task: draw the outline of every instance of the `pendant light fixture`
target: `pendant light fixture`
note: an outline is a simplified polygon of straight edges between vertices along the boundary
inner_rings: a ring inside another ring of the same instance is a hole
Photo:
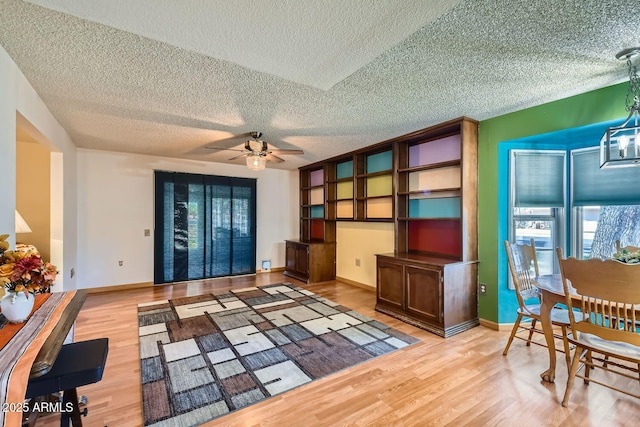
[[[637,64],[633,65],[632,60],[636,57],[640,55],[640,47],[636,47],[623,50],[616,55],[617,59],[626,61],[629,73],[629,87],[626,98],[626,109],[629,113],[628,117],[619,127],[608,127],[600,142],[600,168],[619,167],[640,166],[640,127],[638,121],[638,117],[640,113],[640,77],[638,74]]]

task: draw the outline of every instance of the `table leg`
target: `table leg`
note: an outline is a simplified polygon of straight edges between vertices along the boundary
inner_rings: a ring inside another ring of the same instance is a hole
[[[555,338],[554,340],[553,326],[551,320],[551,311],[557,302],[561,302],[554,293],[542,291],[542,302],[540,312],[542,326],[548,350],[549,358],[549,368],[540,375],[543,381],[550,382],[554,382],[555,377],[556,361]]]

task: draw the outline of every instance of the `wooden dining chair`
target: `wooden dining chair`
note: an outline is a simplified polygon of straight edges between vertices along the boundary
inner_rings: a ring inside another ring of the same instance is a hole
[[[640,372],[640,301],[640,266],[626,264],[610,259],[594,259],[580,260],[573,258],[563,259],[562,250],[558,248],[557,252],[571,325],[571,332],[568,336],[568,341],[576,347],[572,360],[562,405],[567,407],[576,376],[582,378],[586,384],[592,382],[640,399],[640,393],[635,393],[618,387],[612,382],[606,382],[590,378],[590,370],[595,368],[600,369],[632,379],[637,383]],[[592,369],[584,369],[584,374],[578,374],[578,366],[583,363]],[[596,353],[604,357],[596,357]]]
[[[537,322],[541,321],[540,308],[541,303],[539,292],[532,281],[539,274],[534,241],[531,239],[530,245],[512,243],[504,241],[509,268],[514,285],[518,302],[517,317],[502,355],[507,355],[514,338],[525,340],[528,347],[532,343],[546,347],[546,345],[532,340],[534,333],[544,334],[543,330],[536,327]],[[565,357],[568,367],[570,362],[570,353],[567,338],[567,329],[570,323],[567,310],[562,308],[554,308],[551,312],[551,318],[553,325],[560,326],[561,334],[554,333],[555,338],[562,340],[563,344],[562,348],[555,348],[560,352],[565,353]],[[522,325],[523,319],[532,321],[529,325]],[[519,335],[523,332],[527,332],[526,337]]]
[[[623,250],[626,250],[630,252],[635,252],[640,251],[640,247],[633,246],[629,245],[625,246],[621,246],[621,242],[618,238],[615,243],[616,248],[616,252],[619,252]]]

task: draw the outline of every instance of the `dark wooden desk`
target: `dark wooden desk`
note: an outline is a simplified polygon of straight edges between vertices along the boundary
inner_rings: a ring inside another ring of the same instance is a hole
[[[21,425],[24,398],[29,378],[46,374],[51,368],[86,298],[86,293],[82,291],[52,293],[41,307],[33,313],[24,325],[0,351],[0,403],[4,410],[0,412],[0,425]]]

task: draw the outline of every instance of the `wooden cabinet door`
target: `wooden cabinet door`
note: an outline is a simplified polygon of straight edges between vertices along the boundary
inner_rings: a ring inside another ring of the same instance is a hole
[[[288,242],[286,244],[286,251],[285,255],[286,261],[286,270],[291,271],[296,271],[296,247],[298,246],[292,243]]]
[[[296,256],[295,254],[296,262],[296,270],[300,273],[305,276],[309,276],[309,247],[306,245],[298,245],[296,248]]]
[[[426,320],[440,325],[443,324],[442,295],[442,274],[441,270],[422,267],[405,266],[405,274],[407,297],[407,310],[422,317]]]
[[[382,260],[378,260],[377,265],[377,290],[379,303],[380,302],[387,305],[391,305],[400,309],[404,309],[404,294],[403,271],[403,265]]]

